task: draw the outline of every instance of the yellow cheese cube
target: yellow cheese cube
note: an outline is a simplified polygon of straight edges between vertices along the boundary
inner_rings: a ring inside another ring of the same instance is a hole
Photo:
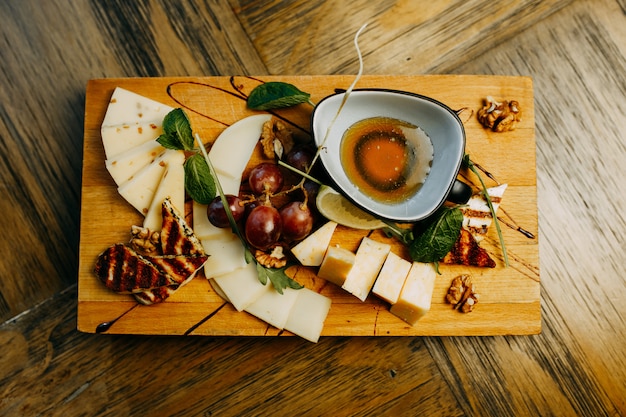
[[[372,290],[374,294],[391,304],[395,304],[398,299],[406,278],[411,268],[411,263],[390,251],[384,263]]]
[[[391,249],[390,245],[373,240],[365,236],[357,250],[354,264],[343,285],[342,288],[354,295],[362,301],[366,299],[387,256]]]
[[[327,250],[318,272],[318,276],[339,286],[343,285],[347,277],[355,262],[356,255],[352,252],[344,248],[337,246],[330,246]]]
[[[430,310],[432,296],[434,288],[436,273],[434,266],[430,263],[422,263],[414,262],[412,265],[397,301],[390,309],[390,312],[403,320],[413,326]]]

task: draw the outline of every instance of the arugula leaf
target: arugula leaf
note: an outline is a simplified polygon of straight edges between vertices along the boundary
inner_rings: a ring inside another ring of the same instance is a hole
[[[304,287],[300,284],[286,275],[285,270],[290,266],[289,264],[282,268],[267,268],[257,263],[256,264],[257,272],[259,280],[263,285],[266,285],[268,278],[277,292],[282,295],[285,288],[300,289]]]
[[[457,207],[441,207],[429,220],[424,231],[415,238],[409,245],[409,252],[413,260],[419,262],[436,262],[442,259],[453,247],[459,235],[462,226],[463,218],[461,210]]]
[[[176,108],[167,114],[163,121],[163,132],[156,140],[165,148],[177,150],[192,150],[194,146],[194,140],[190,122],[184,110],[180,108]]]
[[[185,188],[187,192],[193,200],[201,204],[208,204],[216,197],[216,188],[215,183],[205,159],[201,154],[197,153],[188,157],[184,164],[185,178]]]
[[[292,84],[281,82],[267,82],[256,87],[252,90],[247,100],[247,106],[252,109],[259,110],[266,110],[292,106],[310,101],[310,94],[302,91]]]

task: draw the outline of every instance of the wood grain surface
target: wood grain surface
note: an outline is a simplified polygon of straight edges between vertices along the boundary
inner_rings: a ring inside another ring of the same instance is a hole
[[[0,414],[10,416],[63,415],[245,415],[626,416],[626,279],[623,272],[626,261],[624,206],[626,102],[626,5],[623,0],[535,1],[498,2],[482,0],[275,1],[107,0],[8,0],[0,2],[0,68],[3,80],[0,90],[1,198],[0,327]],[[324,336],[317,345],[294,337],[176,337],[85,334],[77,330],[80,208],[86,87],[88,80],[97,78],[169,76],[355,74],[358,65],[351,38],[362,23],[369,23],[360,40],[367,74],[388,75],[459,74],[527,76],[533,79],[536,143],[536,163],[542,333],[532,336],[437,337],[378,337]]]

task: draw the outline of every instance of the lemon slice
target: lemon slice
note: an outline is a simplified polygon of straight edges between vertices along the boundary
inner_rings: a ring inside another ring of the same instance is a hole
[[[322,185],[319,190],[316,200],[316,204],[319,211],[326,218],[344,226],[357,229],[371,230],[386,227],[386,224],[372,215],[360,209],[343,196],[329,186]]]

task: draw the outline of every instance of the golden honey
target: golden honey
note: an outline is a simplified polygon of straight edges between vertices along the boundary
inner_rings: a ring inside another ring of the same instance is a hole
[[[374,117],[359,121],[350,127],[343,136],[340,148],[340,158],[347,177],[366,195],[378,201],[386,203],[395,203],[405,200],[417,192],[425,180],[429,172],[433,157],[433,148],[430,139],[422,129],[407,122],[389,117]]]

